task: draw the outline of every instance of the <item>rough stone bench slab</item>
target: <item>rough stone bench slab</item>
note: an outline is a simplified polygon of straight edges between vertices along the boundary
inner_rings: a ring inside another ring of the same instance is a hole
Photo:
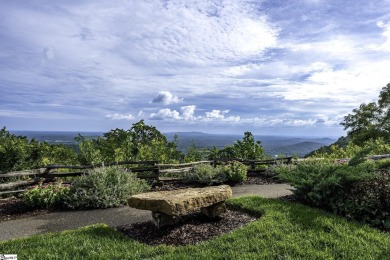
[[[229,185],[221,185],[219,186],[214,186],[203,188],[192,188],[167,191],[150,192],[131,196],[128,200],[128,205],[134,208],[152,211],[152,216],[155,224],[159,228],[173,223],[173,217],[176,216],[185,215],[196,210],[201,209],[201,212],[207,216],[212,218],[218,216],[226,211],[225,200],[232,196],[232,191]]]

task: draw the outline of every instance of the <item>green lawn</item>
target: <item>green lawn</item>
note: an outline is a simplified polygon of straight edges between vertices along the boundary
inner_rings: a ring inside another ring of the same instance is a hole
[[[46,259],[50,258],[73,259],[99,258],[104,259],[227,259],[369,259],[390,259],[390,234],[381,232],[364,225],[357,224],[327,213],[298,204],[257,197],[246,197],[229,200],[229,204],[236,205],[254,211],[264,213],[260,219],[248,225],[233,232],[194,246],[175,247],[169,246],[148,246],[132,240],[117,232],[105,225],[100,224],[63,232],[39,235],[30,238],[7,241],[0,243],[0,254],[18,254],[19,259]]]

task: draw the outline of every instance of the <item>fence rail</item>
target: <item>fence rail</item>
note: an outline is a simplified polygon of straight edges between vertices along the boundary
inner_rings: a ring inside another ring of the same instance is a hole
[[[8,194],[21,193],[25,191],[25,189],[12,190],[12,189],[34,185],[40,182],[46,183],[55,181],[55,178],[75,177],[90,173],[87,171],[98,167],[120,165],[132,166],[136,165],[138,167],[125,167],[127,171],[137,173],[138,178],[149,179],[154,179],[158,181],[172,180],[176,178],[163,177],[164,174],[183,173],[193,170],[196,165],[203,164],[211,164],[215,166],[221,164],[233,161],[238,161],[248,166],[248,173],[258,173],[263,170],[256,170],[256,165],[271,165],[279,163],[292,163],[292,157],[287,157],[285,158],[279,158],[271,160],[245,160],[238,158],[221,158],[214,160],[207,160],[195,162],[176,164],[161,164],[157,161],[130,161],[106,163],[101,163],[93,165],[70,166],[68,165],[50,165],[37,169],[17,171],[1,174],[0,175],[0,179],[16,177],[27,177],[32,178],[27,180],[9,181],[11,182],[0,183],[0,195]],[[79,170],[72,172],[59,172],[59,169]]]

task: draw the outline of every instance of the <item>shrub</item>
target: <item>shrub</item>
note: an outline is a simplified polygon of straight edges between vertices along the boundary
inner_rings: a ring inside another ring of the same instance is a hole
[[[302,200],[319,207],[350,218],[379,227],[390,230],[390,174],[388,161],[370,162],[359,162],[360,164],[354,166],[337,164],[327,161],[307,161],[291,167],[282,166],[273,169],[278,172],[283,179],[291,183],[294,188],[293,192]]]
[[[210,165],[206,164],[201,164],[195,166],[193,171],[186,173],[183,177],[183,181],[187,183],[193,183],[195,182],[209,185],[222,183],[227,181],[236,182],[241,182],[246,180],[247,176],[247,167],[243,164],[239,162],[233,162],[227,165],[214,167]]]
[[[26,205],[33,208],[47,209],[57,205],[61,203],[63,199],[69,191],[69,188],[62,185],[61,183],[44,185],[41,182],[38,186],[25,192],[23,195],[23,199]]]
[[[268,168],[264,171],[264,175],[267,177],[270,177],[278,179],[280,179],[279,175],[284,172],[288,172],[293,170],[294,168],[295,170],[296,165],[292,164],[287,164],[281,163],[279,164],[273,165],[266,167]]]
[[[348,164],[351,166],[355,166],[362,163],[366,162],[367,160],[366,156],[370,154],[374,149],[373,145],[368,147],[364,148],[358,152],[357,153],[349,162]]]
[[[183,177],[183,181],[187,183],[191,183],[195,182],[204,184],[211,185],[215,183],[222,183],[226,181],[226,177],[224,173],[224,171],[222,171],[220,167],[214,168],[213,166],[206,164],[201,164],[195,166],[193,171],[186,173]]]
[[[390,230],[390,170],[384,170],[371,179],[354,183],[346,192],[346,199],[340,200],[337,208],[339,214],[355,219],[364,223],[368,223],[374,226]]]
[[[346,187],[354,182],[371,178],[375,167],[372,163],[369,162],[352,167],[352,166],[337,164],[333,162],[324,160],[311,160],[302,162],[293,167],[285,167],[275,168],[274,170],[278,172],[280,177],[284,180],[290,182],[295,189],[294,192],[298,197],[315,205],[325,207],[332,207],[332,203],[336,196]]]
[[[87,175],[82,176],[74,180],[68,194],[65,199],[65,204],[71,208],[105,208],[119,206],[124,204],[129,196],[146,191],[151,187],[145,182],[147,181],[138,179],[135,174],[127,172],[122,168],[117,166],[113,167],[107,167],[97,168],[93,170]]]
[[[235,161],[233,161],[233,162],[225,166],[222,166],[222,170],[224,174],[227,181],[236,182],[242,182],[246,180],[247,178],[247,166],[239,162]]]

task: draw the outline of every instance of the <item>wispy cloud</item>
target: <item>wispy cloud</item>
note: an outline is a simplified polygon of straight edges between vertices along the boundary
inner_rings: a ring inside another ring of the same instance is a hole
[[[114,113],[116,114],[109,114],[105,116],[105,118],[113,120],[130,120],[134,119],[134,116],[130,114],[127,114],[129,115]]]

